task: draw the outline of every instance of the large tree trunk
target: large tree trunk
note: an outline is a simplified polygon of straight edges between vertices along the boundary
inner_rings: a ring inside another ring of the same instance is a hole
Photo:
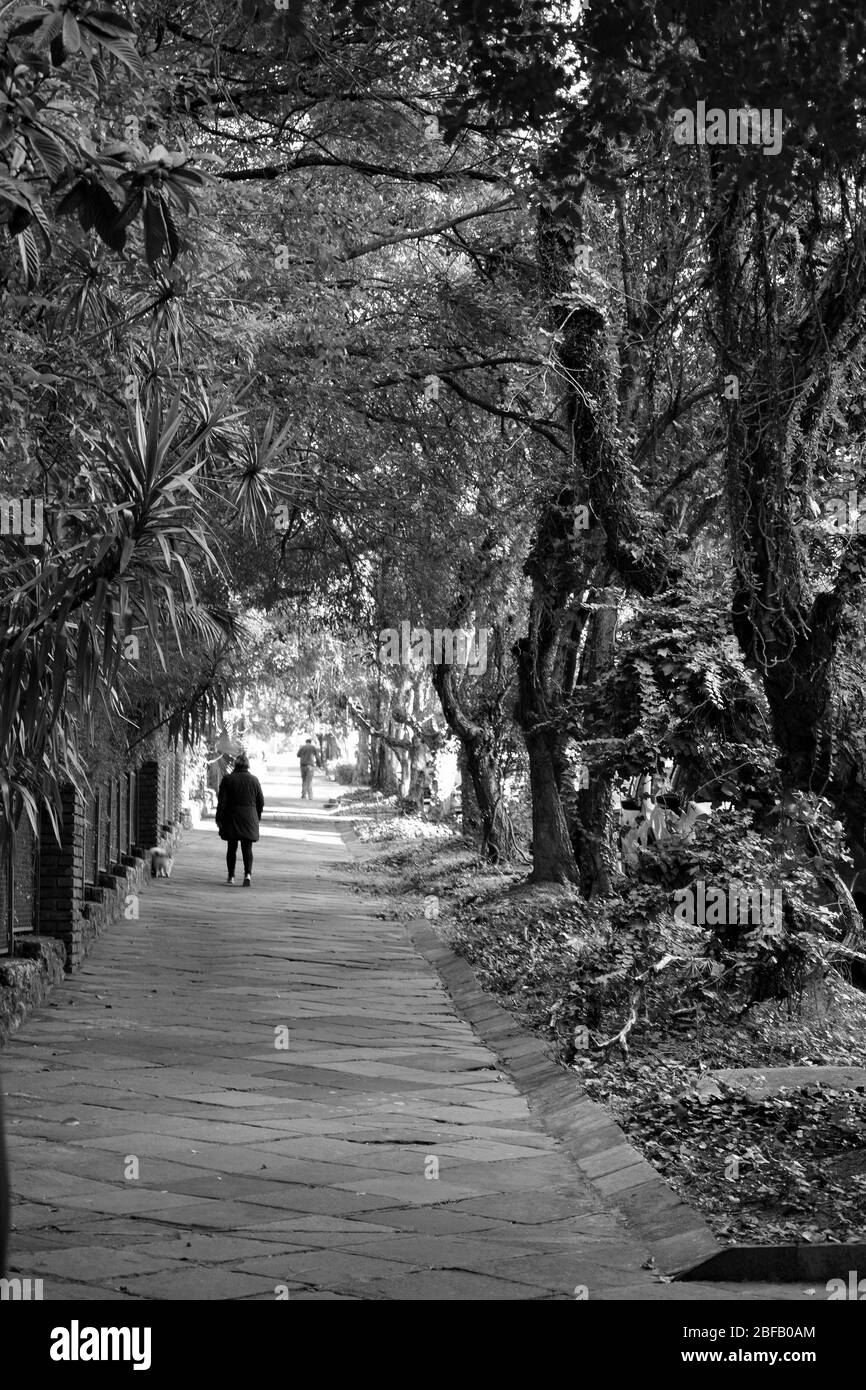
[[[575,305],[572,281],[578,232],[569,211],[542,209],[539,216],[538,252],[540,280],[549,308],[549,323],[557,338],[558,379],[566,383],[563,406],[570,427],[572,452],[554,471],[524,571],[533,583],[527,636],[516,646],[519,686],[517,717],[529,752],[533,810],[533,879],[578,882],[580,876],[573,845],[585,846],[584,892],[609,891],[613,867],[610,861],[611,815],[608,793],[598,787],[583,804],[588,823],[583,837],[571,834],[562,794],[567,767],[565,730],[576,678],[576,652],[589,612],[583,602],[591,584],[612,571],[644,595],[675,582],[678,572],[670,543],[656,518],[644,504],[618,423],[617,359],[604,309],[585,297]],[[575,529],[578,506],[587,508],[593,523],[584,532]],[[612,636],[606,660],[613,660]]]
[[[619,819],[614,807],[614,783],[610,773],[600,768],[590,770],[589,785],[580,789],[577,799],[578,817],[574,830],[577,844],[582,886],[587,897],[608,896],[614,893],[622,875],[618,844]],[[581,684],[590,685],[606,676],[613,669],[618,618],[619,596],[614,590],[606,589],[599,593],[589,624],[580,675]]]
[[[524,735],[529,759],[533,834],[532,845],[533,867],[530,879],[536,882],[577,883],[580,878],[556,773],[557,751],[554,740],[542,731],[531,732],[525,731]]]
[[[412,764],[411,749],[405,747],[393,748],[391,750],[394,756],[397,772],[397,792],[402,802],[409,798],[412,780]],[[389,722],[389,734],[396,740],[400,738],[402,732],[393,718]]]
[[[458,760],[458,767],[460,775],[461,797],[461,831],[467,838],[481,840],[483,835],[482,815],[479,807],[469,766],[465,745],[461,744]]]
[[[413,735],[409,758],[409,780],[407,794],[408,799],[416,806],[419,814],[423,816],[425,807],[425,797],[428,787],[428,753],[426,741],[415,731]]]
[[[358,739],[356,756],[355,781],[361,783],[367,783],[371,781],[371,769],[370,740],[368,728],[359,722],[358,727]]]
[[[710,166],[716,180],[710,251],[711,276],[717,304],[716,329],[725,371],[737,374],[737,397],[728,400],[727,470],[734,570],[733,624],[744,654],[763,682],[779,752],[783,795],[795,789],[827,796],[845,825],[853,845],[865,851],[866,767],[860,719],[845,709],[839,666],[846,661],[843,636],[847,624],[860,633],[863,629],[866,534],[855,534],[846,548],[832,588],[815,595],[798,532],[794,497],[803,489],[805,441],[818,438],[835,406],[835,381],[847,355],[858,347],[863,331],[862,305],[866,299],[866,227],[859,227],[830,260],[820,286],[801,313],[782,318],[777,297],[766,291],[772,274],[767,248],[773,238],[762,198],[725,182],[711,155]]]
[[[623,875],[617,844],[619,820],[613,801],[611,778],[600,775],[578,794],[579,822],[579,853],[582,889],[588,898],[607,897],[615,893]]]
[[[394,737],[394,727],[393,720],[389,717],[386,737],[379,739],[380,753],[380,789],[386,796],[398,793],[403,781],[403,768],[400,751],[392,746],[389,740]]]
[[[561,793],[564,768],[564,736],[555,729],[542,676],[546,664],[538,658],[540,643],[525,636],[516,646],[519,693],[515,714],[523,734],[529,760],[533,832],[532,845],[533,867],[531,881],[578,882],[580,877]],[[552,644],[552,630],[544,617],[539,625],[548,649]]]
[[[472,794],[471,800],[477,813],[483,853],[495,864],[510,858],[515,849],[514,829],[504,801],[502,775],[493,750],[495,743],[494,732],[486,721],[482,722],[470,716],[462,704],[454,688],[453,667],[443,664],[433,667],[433,681],[448,727],[460,739],[463,818],[465,830],[468,805],[466,775],[471,782]]]

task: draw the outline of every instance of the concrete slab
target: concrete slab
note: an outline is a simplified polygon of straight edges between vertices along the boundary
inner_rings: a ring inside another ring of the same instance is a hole
[[[816,1065],[761,1068],[729,1068],[715,1070],[708,1075],[717,1080],[742,1089],[753,1099],[760,1099],[776,1094],[784,1088],[793,1088],[819,1084],[834,1089],[866,1089],[866,1067]]]

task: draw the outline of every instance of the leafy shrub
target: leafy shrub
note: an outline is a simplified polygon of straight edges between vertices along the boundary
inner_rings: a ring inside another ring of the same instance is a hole
[[[700,954],[713,965],[713,982],[701,992],[721,1005],[744,1007],[761,1000],[799,994],[811,974],[822,969],[821,937],[829,942],[840,935],[838,905],[824,889],[816,870],[840,855],[839,833],[829,821],[828,804],[819,799],[799,797],[786,818],[778,817],[776,825],[755,829],[753,812],[729,810],[700,821],[688,842],[671,836],[642,855],[641,876],[673,894],[673,890],[703,882],[721,888],[780,890],[782,899],[781,922],[706,925],[701,928]],[[811,855],[805,852],[802,831],[806,828]]]

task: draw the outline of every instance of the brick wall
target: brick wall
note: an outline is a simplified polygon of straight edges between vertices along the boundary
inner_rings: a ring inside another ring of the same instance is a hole
[[[49,817],[43,812],[40,835],[39,892],[39,934],[62,940],[67,948],[67,969],[79,965],[84,957],[82,945],[82,911],[84,904],[84,805],[82,796],[70,784],[62,790],[61,844],[57,843]]]
[[[175,792],[172,819],[174,825],[179,826],[182,820],[184,771],[183,762],[183,751],[179,744],[173,751],[175,774]]]
[[[158,757],[140,766],[137,777],[138,843],[126,852],[122,815],[120,837],[117,830],[119,788],[114,788],[112,830],[112,853],[107,869],[101,869],[92,883],[93,866],[85,861],[85,806],[82,796],[69,784],[62,793],[61,845],[57,844],[49,818],[43,815],[39,864],[39,934],[64,943],[67,971],[81,965],[92,943],[110,923],[131,913],[134,899],[150,875],[150,864],[145,852],[158,843],[173,847],[179,838],[182,791],[182,753],[168,744]]]
[[[138,773],[138,825],[139,843],[145,849],[151,848],[159,842],[161,833],[161,780],[162,770],[158,761],[153,760],[142,764]]]

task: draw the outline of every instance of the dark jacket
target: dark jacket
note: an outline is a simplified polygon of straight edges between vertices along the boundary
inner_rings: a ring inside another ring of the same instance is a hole
[[[298,751],[298,756],[302,770],[312,766],[320,767],[321,763],[319,751],[313,743],[305,743]]]
[[[264,806],[263,794],[259,780],[246,769],[237,769],[223,778],[220,784],[215,817],[221,839],[243,839],[254,841],[259,840],[259,822]]]

